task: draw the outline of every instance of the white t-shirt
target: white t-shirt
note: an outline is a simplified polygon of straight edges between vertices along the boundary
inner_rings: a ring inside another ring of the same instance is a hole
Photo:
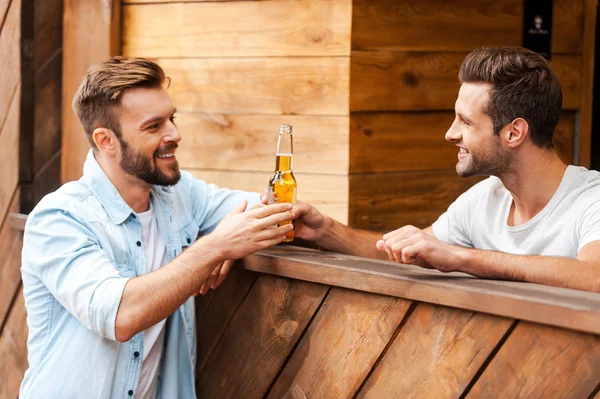
[[[445,243],[486,250],[494,250],[512,254],[558,256],[575,258],[585,245],[600,239],[600,172],[588,170],[582,167],[568,166],[559,187],[545,208],[527,222],[516,226],[508,226],[507,221],[513,198],[497,177],[491,177],[477,184],[461,195],[433,225],[433,231],[436,237]]]
[[[145,330],[144,330],[142,367],[138,387],[136,394],[136,398],[156,398],[156,388],[157,376],[164,345],[166,319]],[[158,234],[157,222],[151,204],[150,209],[142,213],[137,213],[142,229],[142,241],[146,263],[146,273],[156,270],[166,263],[166,245],[162,235]]]

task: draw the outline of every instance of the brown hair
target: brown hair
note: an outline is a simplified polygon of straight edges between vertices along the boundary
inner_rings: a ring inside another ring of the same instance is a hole
[[[82,124],[92,147],[96,148],[91,135],[97,127],[103,127],[112,130],[119,139],[121,137],[118,115],[118,109],[121,97],[126,90],[136,87],[156,88],[161,86],[166,79],[164,72],[160,66],[153,62],[142,58],[133,58],[121,56],[116,56],[94,66],[89,69],[72,102],[72,107]]]
[[[492,85],[490,92],[490,99],[483,112],[490,116],[494,125],[494,134],[498,135],[501,129],[516,118],[523,118],[528,122],[531,139],[536,146],[543,148],[553,148],[552,136],[560,116],[562,105],[562,93],[560,84],[548,61],[538,54],[525,48],[515,47],[487,47],[470,52],[464,60],[459,73],[459,80],[463,83],[487,83]]]

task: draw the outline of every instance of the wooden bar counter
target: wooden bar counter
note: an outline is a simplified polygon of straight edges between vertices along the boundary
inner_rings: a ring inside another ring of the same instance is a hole
[[[199,398],[468,398],[517,397],[555,398],[595,398],[600,390],[600,294],[522,283],[478,279],[462,273],[444,274],[433,270],[291,246],[281,246],[244,258],[221,288],[197,299],[198,344],[197,393]]]

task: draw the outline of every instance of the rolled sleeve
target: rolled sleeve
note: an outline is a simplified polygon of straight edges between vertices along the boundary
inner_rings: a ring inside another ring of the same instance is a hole
[[[107,255],[102,249],[95,235],[86,224],[62,209],[42,209],[31,214],[25,229],[23,249],[23,266],[33,272],[62,306],[82,324],[94,332],[115,341],[115,320],[125,286],[129,278],[121,276]]]

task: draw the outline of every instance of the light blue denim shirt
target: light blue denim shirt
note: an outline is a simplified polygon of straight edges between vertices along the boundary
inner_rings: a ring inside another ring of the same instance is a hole
[[[83,176],[79,181],[68,183],[42,200],[30,214],[25,228],[21,267],[28,326],[28,367],[20,391],[20,398],[132,398],[137,389],[143,355],[143,333],[139,333],[126,343],[115,341],[115,319],[125,285],[129,279],[146,272],[140,224],[132,210],[121,197],[90,151],[85,162]],[[160,231],[166,243],[169,261],[176,257],[200,235],[211,232],[226,214],[247,198],[251,206],[259,201],[259,194],[219,188],[196,179],[190,174],[183,171],[179,183],[171,187],[152,186],[151,199]],[[196,335],[194,301],[192,296],[167,320],[165,344],[158,383],[158,397],[166,399],[177,398],[195,398]]]

